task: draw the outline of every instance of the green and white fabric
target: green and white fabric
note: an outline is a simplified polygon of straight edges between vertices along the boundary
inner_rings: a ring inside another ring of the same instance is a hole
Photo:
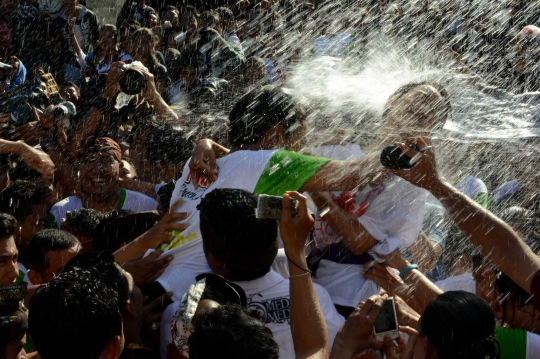
[[[167,291],[173,292],[173,300],[180,300],[182,295],[187,292],[196,275],[210,271],[202,249],[202,243],[199,222],[199,212],[196,208],[204,194],[218,188],[228,188],[241,189],[260,194],[283,195],[286,190],[298,190],[330,159],[302,155],[292,152],[281,150],[267,150],[265,151],[237,151],[216,161],[220,171],[217,181],[209,186],[204,180],[198,179],[198,189],[194,189],[193,180],[189,172],[188,161],[184,169],[182,178],[177,181],[171,200],[171,205],[180,199],[184,200],[176,211],[181,212],[192,212],[191,216],[184,221],[190,224],[188,228],[181,232],[173,232],[175,238],[170,244],[160,247],[175,257],[158,280]]]
[[[120,200],[117,206],[116,210],[129,210],[135,212],[143,212],[156,210],[158,206],[158,202],[151,198],[141,193],[124,189],[121,189],[121,193]],[[67,212],[71,212],[83,208],[87,208],[85,201],[78,197],[74,196],[71,196],[55,204],[50,211],[47,221],[47,228],[59,228],[63,221],[65,221]]]

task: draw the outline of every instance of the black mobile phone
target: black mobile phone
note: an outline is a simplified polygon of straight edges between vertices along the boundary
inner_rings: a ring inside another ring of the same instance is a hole
[[[399,338],[399,328],[396,313],[394,299],[393,297],[389,297],[384,303],[375,321],[374,328],[373,330],[377,340],[382,341],[386,335],[394,339]]]
[[[394,170],[409,169],[415,166],[410,163],[411,158],[402,151],[398,146],[394,145],[388,145],[382,150],[381,155],[381,164],[385,167]],[[419,147],[414,144],[410,146],[413,150],[419,151]]]
[[[267,218],[279,220],[282,218],[282,203],[283,199],[282,197],[265,195],[259,195],[257,201],[256,218]],[[297,200],[291,197],[291,213],[294,218],[296,214]]]

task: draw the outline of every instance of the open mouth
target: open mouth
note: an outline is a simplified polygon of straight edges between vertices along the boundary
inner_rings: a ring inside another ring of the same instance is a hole
[[[105,184],[105,180],[100,178],[92,178],[91,181],[92,184],[101,185]]]

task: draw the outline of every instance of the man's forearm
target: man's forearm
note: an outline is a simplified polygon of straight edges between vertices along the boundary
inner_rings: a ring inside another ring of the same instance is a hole
[[[464,234],[493,264],[512,279],[526,291],[530,293],[530,287],[533,276],[540,268],[540,260],[521,239],[511,227],[474,201],[444,181],[440,181],[429,190],[445,207],[449,215]]]
[[[363,226],[356,217],[346,211],[333,201],[327,193],[315,192],[310,195],[320,211],[328,211],[323,217],[328,223],[334,232],[343,239],[344,244],[350,249],[353,254],[358,255],[363,254],[377,244],[378,242]]]

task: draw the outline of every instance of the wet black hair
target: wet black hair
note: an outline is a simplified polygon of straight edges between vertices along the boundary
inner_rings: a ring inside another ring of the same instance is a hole
[[[35,346],[43,359],[99,359],[104,348],[116,336],[122,336],[122,317],[117,304],[118,297],[114,289],[105,284],[95,272],[78,268],[74,268],[69,271],[62,272],[53,278],[51,282],[39,288],[30,303],[30,310],[32,314],[29,318],[30,331]]]
[[[80,244],[77,238],[70,233],[59,229],[46,229],[35,234],[30,240],[27,252],[27,258],[28,268],[37,271],[41,276],[45,275],[45,271],[48,266],[47,259],[49,251],[58,251],[74,247]]]
[[[257,196],[252,193],[238,189],[215,189],[205,195],[199,206],[200,212],[200,228],[203,240],[203,246],[205,253],[211,253],[219,261],[223,262],[232,281],[242,281],[253,280],[263,276],[269,272],[271,265],[277,254],[278,246],[278,233],[277,222],[272,219],[259,219],[254,215],[257,204]]]
[[[448,291],[431,300],[420,319],[420,335],[428,338],[437,351],[439,358],[444,359],[462,358],[467,359],[475,359],[496,358],[498,344],[494,338],[495,332],[495,318],[494,311],[488,303],[474,294],[463,291]]]
[[[109,30],[113,33],[115,40],[118,40],[119,36],[118,30],[116,26],[112,24],[105,24],[100,27],[100,32],[105,30]]]
[[[11,157],[9,162],[8,169],[9,176],[11,181],[24,180],[41,179],[42,175],[37,171],[29,166],[17,156],[15,157]]]
[[[95,278],[100,280],[106,285],[117,293],[116,304],[121,312],[122,312],[131,296],[129,289],[128,282],[123,269],[115,262],[114,257],[111,252],[105,251],[93,251],[76,256],[70,260],[64,267],[61,273],[83,270],[91,272]]]
[[[443,115],[445,122],[452,113],[452,108],[448,91],[440,84],[427,81],[423,81],[425,82],[411,83],[402,86],[391,95],[392,100],[397,100],[406,94],[421,86],[427,85],[435,88],[443,98],[445,109]],[[381,118],[386,119],[390,111],[390,107],[386,107]],[[444,125],[444,122],[441,124]]]
[[[255,144],[262,139],[265,133],[270,129],[278,125],[282,126],[285,137],[289,136],[293,133],[297,126],[305,120],[305,113],[302,107],[295,101],[290,93],[285,89],[268,85],[261,88],[255,89],[242,97],[234,106],[229,115],[230,126],[229,129],[229,138],[233,146],[237,147],[241,147]]]
[[[227,304],[217,308],[207,309],[196,315],[193,321],[194,331],[190,336],[188,340],[190,359],[233,359],[242,358],[275,359],[279,358],[279,347],[273,337],[272,332],[258,317],[257,313],[234,304]]]
[[[234,21],[235,17],[233,11],[227,7],[221,6],[223,7],[219,7],[215,10],[218,14],[220,18],[220,19],[223,23],[227,23],[233,21]]]
[[[166,5],[161,12],[161,14],[165,13],[166,12],[175,12],[179,17],[180,15],[180,11],[176,6],[172,5]]]
[[[11,184],[0,193],[0,212],[8,213],[14,216],[20,224],[22,223],[27,216],[31,214],[34,206],[44,203],[47,193],[44,189],[37,187],[34,183],[23,180],[17,180]]]
[[[141,212],[135,213],[131,211],[121,210],[116,210],[106,214],[96,227],[92,243],[94,250],[105,250],[113,252],[122,247],[122,245],[130,243],[135,239],[147,231],[159,221],[159,215],[157,211]]]
[[[96,229],[100,222],[104,218],[105,214],[99,211],[92,209],[86,208],[82,208],[77,210],[71,211],[67,216],[66,220],[63,224],[63,226],[66,226],[66,230],[68,230],[73,233],[82,235],[90,239],[94,238]]]
[[[17,223],[16,219],[12,215],[5,213],[0,213],[0,239],[4,239],[14,235]]]

